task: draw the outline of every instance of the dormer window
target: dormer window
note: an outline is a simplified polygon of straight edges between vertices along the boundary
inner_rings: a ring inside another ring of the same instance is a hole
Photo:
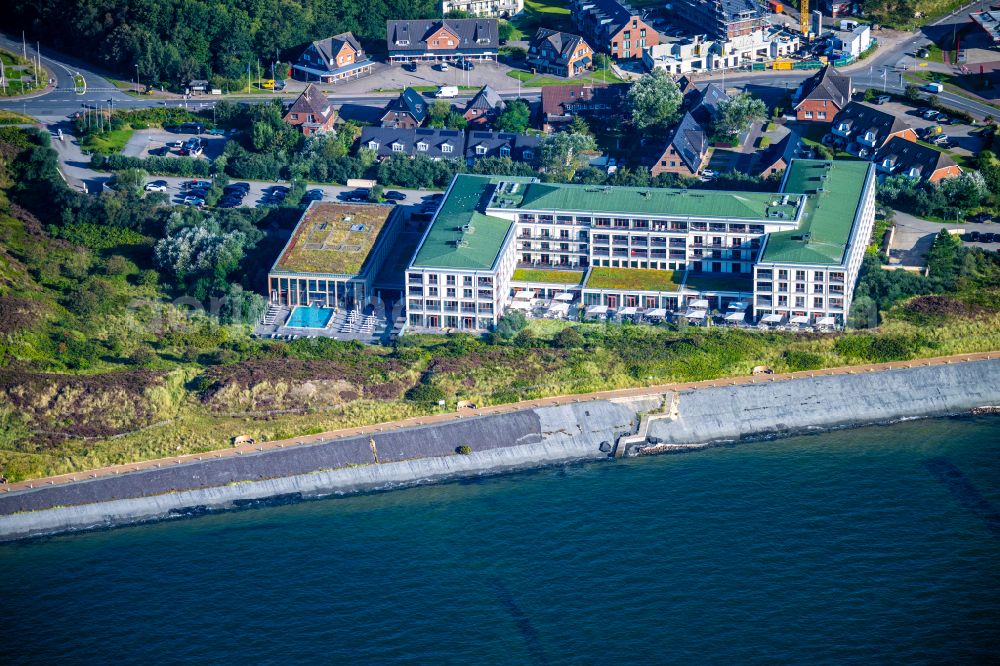
[[[912,178],[917,178],[921,175],[919,171],[916,167],[912,167],[908,172],[908,176]]]
[[[441,152],[444,153],[451,153],[453,150],[453,146],[449,143],[444,143],[441,147]]]
[[[529,160],[533,159],[533,150],[527,149],[525,149],[522,153],[522,155],[525,160]]]
[[[376,141],[372,140],[368,144],[369,149],[377,151],[379,147],[380,144]]]
[[[417,143],[417,147],[418,151],[426,151],[428,148],[428,144],[422,141],[421,141]]]
[[[883,160],[883,167],[887,169],[891,169],[892,167],[892,160],[889,158],[887,158]]]
[[[482,145],[478,145],[477,147],[476,145],[476,153],[480,155],[484,155],[487,151],[486,147]]]
[[[500,148],[499,152],[502,157],[509,157],[510,155],[510,147],[505,145]]]
[[[871,142],[875,141],[875,133],[872,131],[868,131],[865,135],[865,140]]]
[[[401,143],[395,142],[394,142],[391,147],[392,151],[395,152],[402,152],[404,148],[404,147]]]
[[[397,40],[396,44],[400,46],[408,46],[409,44],[409,40],[407,39],[399,39],[401,40]]]

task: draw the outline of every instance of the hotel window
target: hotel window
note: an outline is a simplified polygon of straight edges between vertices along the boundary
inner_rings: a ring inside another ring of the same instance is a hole
[[[464,290],[463,288],[463,298],[473,298],[473,289],[469,288],[465,288]]]
[[[428,284],[435,285],[439,284],[438,283],[438,275],[436,274],[429,274],[428,277]]]
[[[814,297],[814,301],[813,306],[815,308],[823,308],[823,298],[821,297]]]
[[[466,286],[470,286],[473,284],[473,280],[472,276],[465,275],[467,276],[463,276],[463,284]]]
[[[456,283],[456,276],[454,275],[446,275],[446,284],[449,285],[455,285]]]
[[[805,297],[796,296],[795,301],[795,307],[800,308],[805,307]]]
[[[432,297],[436,297],[439,295],[438,292],[438,287],[430,286],[432,287],[428,287],[428,293],[427,295]]]
[[[456,296],[456,288],[452,287],[448,287],[447,289],[446,287],[446,297],[451,298],[455,298]]]

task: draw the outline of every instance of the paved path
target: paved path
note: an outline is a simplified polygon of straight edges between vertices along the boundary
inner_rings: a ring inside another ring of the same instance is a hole
[[[995,351],[888,363],[841,367],[822,370],[769,375],[745,376],[695,382],[676,383],[552,397],[462,411],[431,415],[292,438],[232,447],[208,452],[171,457],[113,466],[8,484],[0,486],[0,492],[5,493],[34,488],[38,486],[65,484],[200,461],[241,455],[272,449],[276,449],[369,435],[410,427],[453,422],[459,419],[528,410],[536,408],[571,403],[641,397],[670,392],[788,380],[807,377],[855,374],[924,366],[940,365],[1000,358],[1000,352]]]

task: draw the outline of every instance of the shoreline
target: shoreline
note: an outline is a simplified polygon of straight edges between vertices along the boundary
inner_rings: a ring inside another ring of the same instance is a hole
[[[0,541],[173,518],[270,503],[392,489],[582,461],[672,453],[912,419],[960,414],[1000,403],[1000,358],[956,363],[929,364],[874,371],[809,376],[762,382],[717,382],[708,387],[686,388],[560,404],[556,403],[463,418],[394,429],[186,463],[58,485],[45,485],[0,495]],[[456,447],[468,442],[474,451],[467,455],[455,454]]]

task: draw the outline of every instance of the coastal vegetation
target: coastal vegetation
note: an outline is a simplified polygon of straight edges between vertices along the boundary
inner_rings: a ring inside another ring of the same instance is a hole
[[[458,400],[487,405],[545,396],[748,374],[756,364],[786,371],[1000,349],[1000,263],[995,255],[960,245],[944,233],[931,250],[929,277],[881,270],[876,256],[867,259],[857,293],[857,324],[871,327],[837,335],[729,330],[679,325],[652,326],[525,319],[511,312],[491,335],[405,335],[393,347],[374,347],[328,339],[270,340],[250,338],[250,327],[262,308],[266,274],[298,213],[290,208],[205,212],[171,207],[163,196],[127,190],[88,197],[68,189],[56,171],[56,160],[45,133],[0,127],[0,475],[15,480],[226,446],[233,436],[245,434],[262,441],[455,409]]]

